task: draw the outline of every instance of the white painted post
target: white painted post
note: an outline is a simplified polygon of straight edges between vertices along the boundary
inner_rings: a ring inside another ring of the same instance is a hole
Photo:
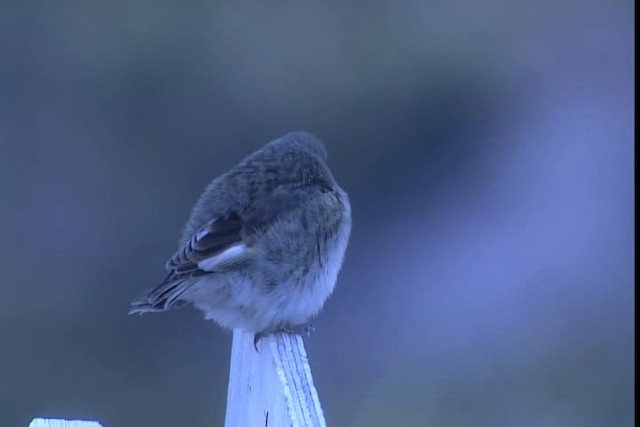
[[[55,419],[35,418],[30,422],[29,427],[102,427],[101,424],[95,421],[83,420],[73,420]]]
[[[254,346],[252,334],[234,329],[233,338],[225,427],[265,426],[272,427],[288,426],[299,427],[326,427],[318,395],[314,385],[302,337],[298,335],[279,333],[266,336],[259,341],[257,352]]]

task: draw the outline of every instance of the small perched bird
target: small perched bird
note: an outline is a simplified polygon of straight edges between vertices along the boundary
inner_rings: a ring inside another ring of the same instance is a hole
[[[129,314],[170,310],[190,302],[202,311],[207,319],[212,319],[225,328],[239,328],[255,334],[255,342],[265,335],[278,331],[297,332],[308,330],[310,318],[318,313],[334,288],[348,242],[351,229],[351,211],[348,196],[335,180],[327,164],[327,149],[317,138],[306,132],[299,131],[289,133],[271,142],[210,183],[195,205],[184,228],[177,252],[166,263],[167,276],[164,281],[133,301]]]

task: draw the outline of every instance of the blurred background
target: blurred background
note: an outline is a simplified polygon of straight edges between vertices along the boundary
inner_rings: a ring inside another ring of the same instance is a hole
[[[622,426],[633,424],[634,332],[634,128],[634,3],[630,0],[444,1],[244,2],[118,0],[109,2],[2,2],[0,13],[0,256],[3,265],[0,307],[0,425],[25,427],[33,416],[99,419],[106,426],[218,426],[223,425],[231,336],[190,308],[156,315],[127,316],[129,301],[164,277],[164,261],[173,254],[182,225],[205,184],[263,144],[290,130],[305,129],[324,139],[335,176],[352,197],[354,230],[336,291],[314,323],[317,331],[305,341],[329,426]]]

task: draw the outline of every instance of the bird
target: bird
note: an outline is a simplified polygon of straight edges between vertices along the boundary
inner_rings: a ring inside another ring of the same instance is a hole
[[[190,303],[203,312],[205,318],[214,321],[225,329],[240,329],[254,334],[254,346],[264,336],[278,332],[300,333],[313,330],[309,320],[319,313],[328,297],[332,294],[342,265],[352,228],[351,209],[348,195],[337,183],[328,165],[326,147],[317,137],[305,131],[294,131],[272,140],[228,171],[211,181],[197,201],[185,225],[175,253],[165,264],[167,274],[164,280],[131,302],[129,314],[167,311]]]

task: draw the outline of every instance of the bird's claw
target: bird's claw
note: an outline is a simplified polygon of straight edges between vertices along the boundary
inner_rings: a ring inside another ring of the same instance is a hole
[[[254,334],[254,347],[258,352],[258,344],[261,339],[269,335],[274,333],[299,334],[306,334],[306,336],[310,336],[311,333],[315,331],[315,327],[312,324],[308,323],[303,325],[291,326],[287,326],[282,328],[270,330],[262,331]]]

